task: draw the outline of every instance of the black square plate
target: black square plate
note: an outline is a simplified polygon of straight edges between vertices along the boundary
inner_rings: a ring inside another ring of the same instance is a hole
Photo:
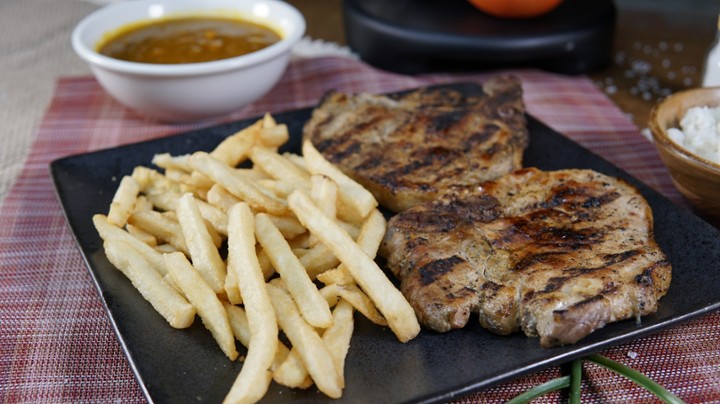
[[[490,334],[473,321],[464,329],[442,334],[423,330],[417,338],[405,344],[399,343],[389,329],[376,326],[358,315],[346,363],[346,385],[341,402],[440,402],[583,356],[720,308],[720,232],[601,158],[544,125],[532,117],[527,117],[531,141],[525,156],[525,165],[548,170],[567,168],[588,168],[627,180],[639,188],[654,210],[656,240],[673,264],[673,281],[656,314],[642,318],[641,326],[632,320],[611,324],[571,346],[542,349],[538,340],[519,335],[503,337]],[[175,155],[200,150],[210,150],[224,138],[257,119],[250,119],[158,139],[60,159],[50,165],[58,197],[129,362],[147,397],[157,403],[199,402],[220,403],[243,365],[240,361],[230,362],[219,349],[210,334],[199,321],[186,331],[172,329],[133,288],[128,280],[107,261],[90,217],[96,213],[106,213],[119,179],[138,165],[149,165],[154,153],[167,152]],[[313,388],[306,390],[291,390],[272,383],[264,402],[313,402],[332,401]],[[276,121],[288,124],[291,135],[287,150],[299,152],[301,128],[310,115],[310,108],[275,114]],[[477,91],[477,86],[461,86],[462,91]]]

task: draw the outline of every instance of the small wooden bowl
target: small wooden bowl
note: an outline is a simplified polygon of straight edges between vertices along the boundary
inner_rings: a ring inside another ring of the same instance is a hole
[[[679,122],[689,108],[697,106],[706,106],[715,107],[720,106],[720,87],[713,88],[697,88],[683,91],[670,95],[656,104],[650,114],[649,126],[653,136],[655,145],[663,161],[670,173],[675,186],[687,199],[691,203],[698,214],[716,225],[720,225],[720,164],[705,159],[689,151],[671,140],[667,133],[668,128],[679,128]]]

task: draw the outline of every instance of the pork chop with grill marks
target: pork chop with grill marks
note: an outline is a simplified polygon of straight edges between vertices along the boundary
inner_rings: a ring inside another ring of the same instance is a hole
[[[528,138],[521,84],[516,77],[500,76],[486,82],[477,96],[466,96],[452,89],[440,87],[420,89],[403,95],[393,96],[365,94],[347,94],[333,91],[326,94],[306,124],[303,133],[325,157],[372,192],[383,207],[399,212],[419,203],[433,200],[459,186],[479,184],[515,170],[521,167],[523,153],[528,144]]]
[[[421,322],[427,327],[442,332],[465,326],[471,313],[476,312],[482,325],[495,333],[508,334],[521,330],[529,336],[539,336],[541,345],[546,347],[573,343],[610,322],[639,317],[656,311],[659,299],[667,292],[671,278],[671,266],[654,240],[652,212],[646,201],[636,189],[624,181],[589,170],[566,170],[546,172],[535,169],[523,169],[478,187],[466,189],[433,202],[419,205],[391,218],[382,248],[390,269],[401,281],[401,290],[413,306]]]

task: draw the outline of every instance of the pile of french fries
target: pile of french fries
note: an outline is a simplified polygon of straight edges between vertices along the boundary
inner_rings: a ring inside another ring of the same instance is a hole
[[[199,151],[183,156],[156,154],[151,162],[161,170],[140,166],[121,179],[107,215],[96,214],[92,220],[104,243],[106,256],[132,283],[137,290],[173,328],[187,328],[198,315],[230,361],[239,358],[236,340],[247,348],[242,369],[225,399],[227,403],[256,402],[264,396],[272,380],[288,387],[308,388],[313,385],[329,397],[340,398],[344,387],[344,365],[354,326],[354,310],[380,326],[388,326],[402,343],[414,338],[421,329],[412,308],[373,260],[386,230],[386,222],[373,195],[326,160],[309,141],[302,145],[302,156],[277,151],[289,138],[287,127],[268,115],[226,139],[210,152]],[[280,339],[281,333],[292,345],[287,347]],[[248,168],[237,168],[249,159]]]

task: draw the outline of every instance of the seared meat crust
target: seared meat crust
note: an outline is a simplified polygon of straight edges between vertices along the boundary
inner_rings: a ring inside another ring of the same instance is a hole
[[[427,327],[441,332],[463,327],[472,313],[478,313],[480,323],[494,333],[508,334],[521,330],[529,336],[539,336],[543,347],[573,343],[610,322],[639,317],[657,311],[658,299],[666,293],[671,279],[671,266],[653,238],[653,222],[650,207],[635,188],[623,181],[589,170],[566,170],[546,172],[535,169],[523,169],[482,186],[467,188],[437,201],[416,206],[391,218],[382,248],[391,270],[401,281],[401,290],[413,306],[421,322]]]
[[[309,139],[323,155],[372,192],[384,207],[398,212],[420,203],[433,200],[459,186],[476,185],[521,168],[523,150],[529,145],[520,80],[503,76],[488,81],[483,87],[484,95],[467,97],[458,92],[444,88],[421,89],[396,97],[366,94],[351,95],[337,92],[328,92],[304,127],[304,138]]]

